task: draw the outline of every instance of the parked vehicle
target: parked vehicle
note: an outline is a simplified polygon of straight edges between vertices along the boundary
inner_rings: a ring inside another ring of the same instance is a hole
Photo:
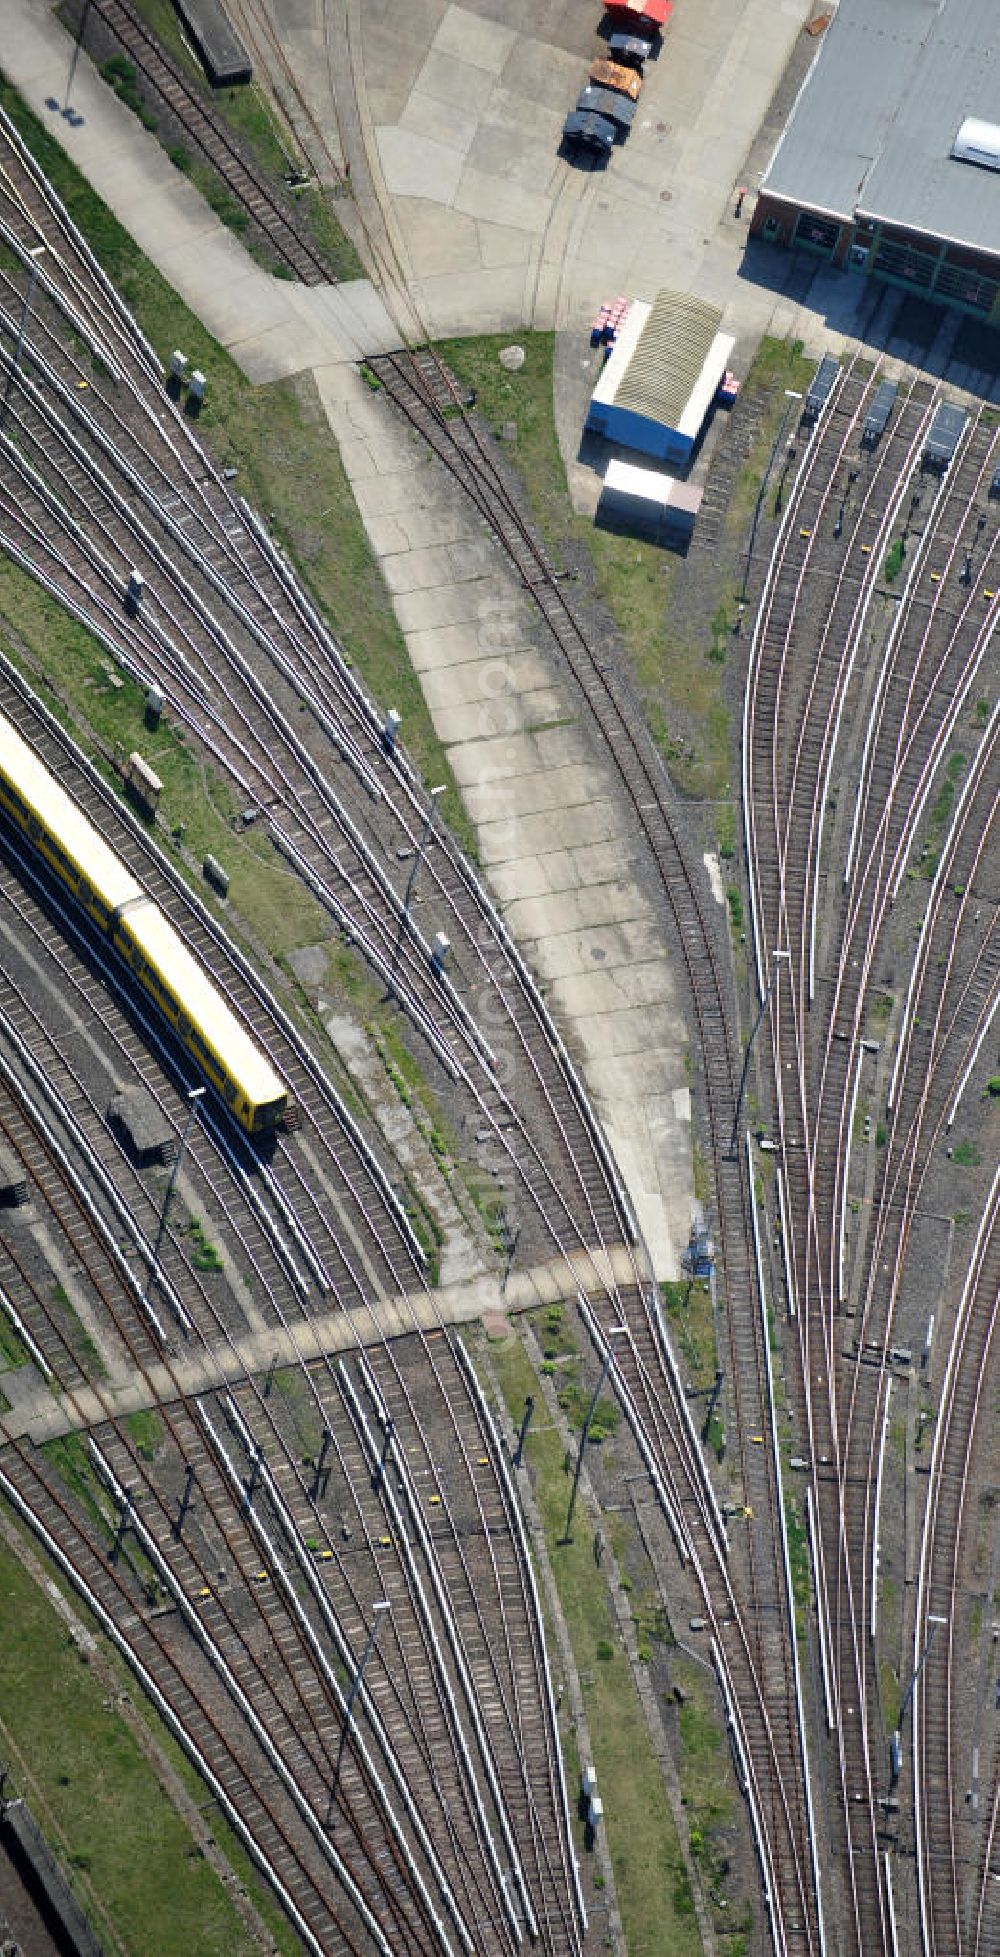
[[[653,53],[654,44],[652,39],[635,33],[615,31],[608,37],[607,46],[609,55],[614,61],[622,65],[642,69],[643,64]]]
[[[563,139],[578,147],[590,149],[598,153],[607,154],[614,148],[616,139],[616,125],[605,117],[591,111],[576,109],[567,116],[563,128]]]
[[[593,113],[610,121],[619,127],[623,135],[627,133],[632,123],[635,113],[636,104],[626,96],[618,92],[589,83],[581,91],[576,106],[578,111]]]
[[[593,60],[590,71],[590,80],[603,87],[616,90],[630,98],[634,103],[637,99],[642,85],[642,75],[634,69],[620,65],[603,57]]]
[[[672,11],[672,0],[607,0],[608,11],[617,24],[619,18],[641,34],[654,34],[665,26]]]

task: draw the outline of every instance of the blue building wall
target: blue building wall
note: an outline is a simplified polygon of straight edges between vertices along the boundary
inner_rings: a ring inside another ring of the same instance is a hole
[[[628,448],[682,467],[689,461],[694,444],[693,439],[679,434],[677,430],[612,403],[592,402],[588,411],[586,429]]]

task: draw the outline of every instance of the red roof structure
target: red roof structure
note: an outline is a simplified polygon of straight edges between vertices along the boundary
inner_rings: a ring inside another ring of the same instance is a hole
[[[662,28],[666,23],[672,11],[672,0],[607,0],[608,10],[613,13],[628,16],[630,20],[643,18]]]

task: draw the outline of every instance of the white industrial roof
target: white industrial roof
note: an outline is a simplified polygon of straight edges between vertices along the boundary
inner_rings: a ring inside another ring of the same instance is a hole
[[[689,295],[661,290],[654,303],[634,300],[592,395],[595,404],[611,405],[664,425],[691,439],[697,436],[735,345],[735,339],[718,331],[720,309]]]
[[[613,458],[608,464],[605,473],[603,487],[605,491],[635,497],[662,506],[668,502],[675,480],[672,476],[624,462]]]
[[[899,227],[967,243],[982,250],[1000,252],[1000,178],[985,170],[972,170],[951,155],[957,131],[967,117],[993,121],[1000,88],[1000,39],[997,0],[840,0],[761,185],[764,192],[847,219],[856,211]]]

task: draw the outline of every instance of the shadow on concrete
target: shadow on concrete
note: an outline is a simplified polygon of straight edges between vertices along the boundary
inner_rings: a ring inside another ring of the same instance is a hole
[[[969,393],[1000,402],[1000,330],[923,295],[911,294],[867,276],[815,259],[808,253],[748,238],[737,274],[739,280],[812,311],[830,332],[864,343],[873,354],[921,370]]]
[[[607,169],[612,152],[594,151],[578,142],[562,137],[556,153],[560,159],[565,161],[572,167],[586,174],[601,174]]]

